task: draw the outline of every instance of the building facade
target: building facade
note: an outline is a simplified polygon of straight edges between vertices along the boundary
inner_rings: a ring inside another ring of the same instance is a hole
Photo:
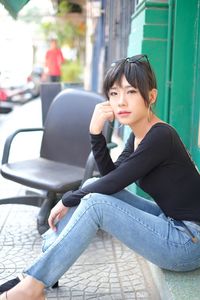
[[[159,95],[156,110],[160,117],[175,127],[181,136],[187,148],[192,155],[197,166],[200,167],[200,84],[200,37],[199,33],[200,29],[200,0],[189,1],[185,0],[167,0],[165,1],[141,1],[136,5],[136,9],[131,19],[131,32],[129,38],[129,43],[127,51],[127,55],[133,55],[137,53],[147,53],[157,75]]]
[[[156,113],[164,120],[174,126],[180,135],[186,147],[191,154],[197,167],[200,168],[200,57],[200,0],[134,0],[121,1],[115,0],[101,0],[101,13],[99,17],[101,37],[101,41],[94,52],[102,50],[103,56],[99,62],[99,55],[94,56],[95,66],[92,72],[93,83],[90,88],[96,91],[101,91],[101,83],[105,71],[112,61],[122,57],[131,56],[141,53],[147,54],[156,74],[158,85],[158,100],[155,109]],[[120,133],[125,143],[130,131],[128,128],[124,128],[123,132]]]

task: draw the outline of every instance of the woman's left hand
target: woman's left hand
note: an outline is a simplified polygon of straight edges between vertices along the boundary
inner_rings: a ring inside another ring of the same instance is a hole
[[[49,216],[48,221],[48,223],[50,227],[53,231],[56,231],[56,223],[63,218],[66,213],[68,212],[69,208],[63,205],[62,200],[60,200],[52,209]]]

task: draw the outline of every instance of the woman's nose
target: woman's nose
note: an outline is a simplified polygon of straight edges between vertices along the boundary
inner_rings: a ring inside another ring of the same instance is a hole
[[[122,93],[119,98],[118,102],[118,106],[124,106],[126,102],[125,95]]]

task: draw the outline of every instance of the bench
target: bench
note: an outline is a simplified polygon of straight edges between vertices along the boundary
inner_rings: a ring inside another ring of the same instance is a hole
[[[161,300],[200,300],[200,268],[194,271],[186,272],[175,272],[164,270],[158,267],[151,263],[149,263],[150,268],[156,285],[160,293]]]

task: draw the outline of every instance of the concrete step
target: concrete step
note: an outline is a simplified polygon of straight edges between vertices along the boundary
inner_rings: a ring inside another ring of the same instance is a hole
[[[149,263],[149,264],[155,284],[156,284],[161,296],[161,300],[200,300],[200,268],[194,271],[186,272],[174,272],[161,269],[153,264]]]

